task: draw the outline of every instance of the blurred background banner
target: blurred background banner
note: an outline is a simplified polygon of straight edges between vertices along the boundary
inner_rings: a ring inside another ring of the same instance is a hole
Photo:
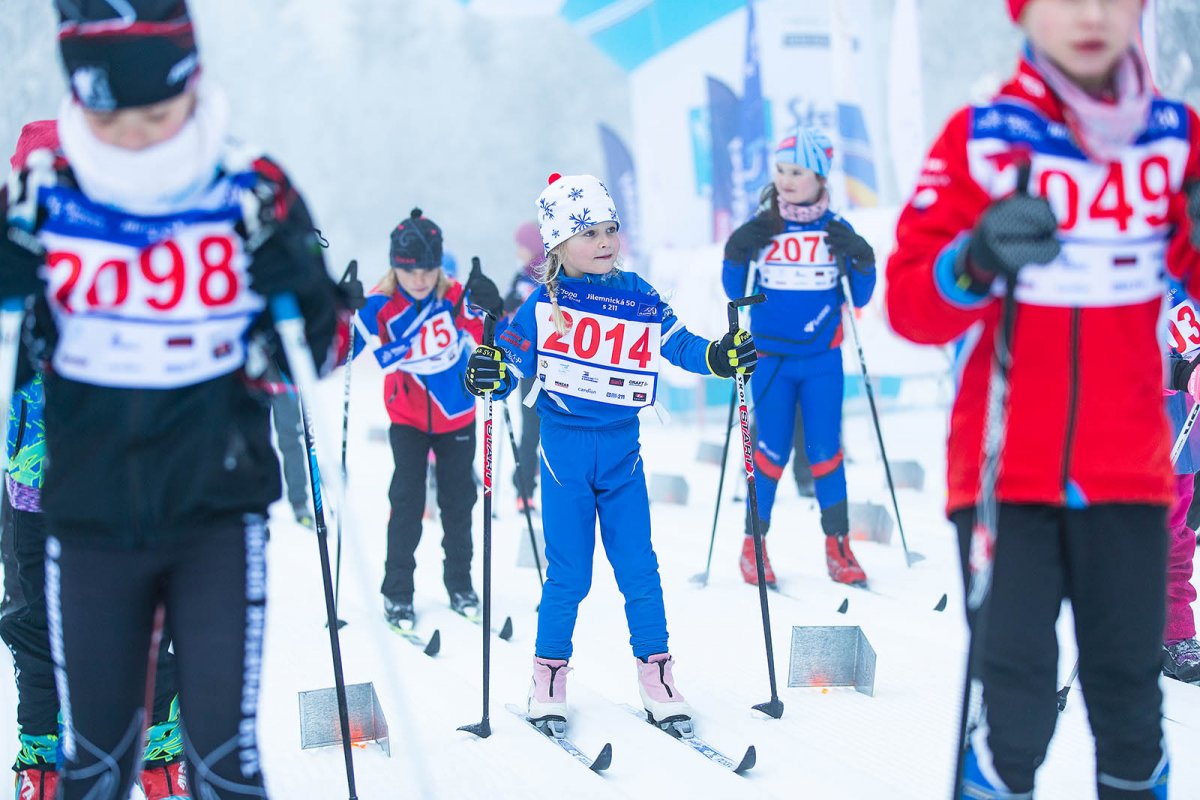
[[[533,202],[550,172],[595,174],[606,178],[623,214],[627,261],[656,283],[677,281],[668,264],[688,264],[685,279],[709,278],[719,300],[720,255],[679,258],[718,242],[754,211],[759,190],[770,179],[773,142],[797,124],[822,127],[836,144],[831,184],[834,206],[879,234],[876,250],[889,251],[891,221],[910,190],[927,146],[953,108],[990,94],[1010,74],[1021,37],[1001,0],[976,0],[966,16],[958,0],[385,0],[192,0],[205,72],[231,96],[234,133],[275,156],[305,189],[336,266],[357,257],[369,284],[384,272],[390,228],[416,204],[444,225],[447,248],[462,257],[480,255],[486,270],[504,284],[515,268],[513,230],[533,216]],[[51,0],[9,0],[0,19],[0,149],[9,154],[25,121],[55,117],[64,90]],[[1149,0],[1142,31],[1158,84],[1165,93],[1200,101],[1191,52],[1200,34],[1194,0]]]

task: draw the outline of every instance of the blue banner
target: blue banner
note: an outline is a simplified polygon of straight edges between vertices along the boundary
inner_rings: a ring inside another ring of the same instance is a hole
[[[837,107],[838,128],[842,144],[842,165],[845,176],[847,192],[851,207],[875,207],[879,204],[875,164],[865,119],[861,106],[852,103],[838,102]]]
[[[739,101],[732,89],[722,82],[710,76],[706,78],[709,109],[710,135],[712,162],[712,205],[713,213],[712,242],[724,242],[733,230],[734,163],[733,157],[739,117]]]
[[[751,216],[756,209],[758,193],[769,178],[769,147],[766,125],[766,110],[763,99],[760,74],[759,49],[757,44],[756,23],[753,0],[747,0],[747,28],[745,46],[743,95],[739,105],[738,126],[738,138],[741,144],[740,161],[734,183],[733,216],[739,223]]]
[[[637,267],[641,250],[641,228],[636,173],[632,157],[627,147],[618,135],[607,126],[600,124],[599,130],[606,167],[606,185],[613,197],[622,221],[621,228],[629,260]]]

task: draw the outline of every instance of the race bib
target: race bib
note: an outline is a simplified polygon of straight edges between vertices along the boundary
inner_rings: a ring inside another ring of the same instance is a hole
[[[47,279],[47,296],[61,331],[54,357],[54,367],[66,377],[100,385],[145,388],[170,388],[199,382],[239,369],[244,359],[243,336],[253,317],[264,307],[263,299],[249,290],[248,259],[231,221],[215,220],[176,225],[169,235],[145,245],[123,240],[119,231],[102,239],[44,231],[41,236],[48,252],[42,275]]]
[[[653,405],[656,398],[662,317],[657,298],[637,292],[589,286],[558,288],[558,304],[567,324],[566,333],[558,334],[553,321],[553,307],[546,298],[536,303],[538,355],[538,378],[546,391],[619,406],[638,407]]]
[[[444,371],[457,363],[463,351],[459,343],[459,333],[448,310],[443,310],[423,321],[418,329],[409,340],[407,348],[381,347],[375,351],[377,361],[385,371],[399,370],[418,375],[436,374]]]
[[[760,283],[763,288],[787,291],[820,291],[834,288],[838,282],[838,271],[836,263],[826,245],[826,236],[824,231],[782,233],[774,237],[763,253],[759,266]]]
[[[1172,348],[1181,355],[1188,354],[1200,347],[1200,318],[1194,305],[1189,299],[1170,309],[1167,315],[1167,345]]]

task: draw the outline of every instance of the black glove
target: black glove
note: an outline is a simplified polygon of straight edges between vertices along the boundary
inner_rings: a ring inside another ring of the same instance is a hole
[[[365,307],[366,302],[363,284],[357,277],[357,261],[353,259],[338,284],[345,305],[353,312]]]
[[[1184,188],[1187,195],[1187,213],[1191,221],[1190,239],[1194,248],[1200,250],[1200,181],[1192,181]]]
[[[45,282],[39,275],[39,269],[45,259],[45,250],[36,235],[8,222],[7,194],[0,189],[0,299],[23,298],[44,294]]]
[[[727,332],[721,339],[710,343],[706,355],[708,365],[713,374],[723,378],[732,378],[736,372],[749,378],[755,370],[757,362],[757,354],[754,340],[750,332],[739,328],[735,333]]]
[[[826,225],[826,243],[830,252],[840,264],[844,259],[849,260],[851,268],[859,272],[869,273],[875,265],[875,254],[869,243],[842,220],[833,217]]]
[[[724,259],[731,262],[741,264],[749,263],[770,242],[772,237],[780,232],[781,224],[771,210],[764,210],[735,230],[730,236],[725,246]]]
[[[465,380],[467,388],[472,394],[482,397],[488,392],[502,389],[510,383],[510,376],[502,354],[498,348],[482,345],[475,348],[468,360]]]
[[[1046,198],[1030,196],[1027,191],[1028,168],[1023,166],[1016,193],[992,204],[978,221],[966,246],[961,249],[954,267],[959,286],[978,294],[986,294],[997,274],[1013,280],[1020,269],[1031,264],[1044,265],[1054,260],[1062,249],[1057,237],[1058,223]]]
[[[1173,355],[1171,359],[1171,370],[1170,389],[1187,392],[1189,388],[1189,383],[1200,362],[1200,356],[1189,361],[1184,356]]]
[[[472,266],[465,285],[465,289],[470,296],[469,301],[470,303],[483,309],[498,319],[503,314],[503,303],[498,289],[495,283],[482,273],[479,257],[472,257]]]
[[[320,239],[305,208],[296,193],[285,184],[279,184],[262,176],[252,191],[257,202],[257,219],[252,220],[253,228],[245,219],[238,225],[245,238],[245,246],[249,257],[250,289],[267,299],[284,292],[303,297],[319,288],[321,278],[328,278],[325,268]],[[287,209],[282,219],[275,215],[281,206]]]

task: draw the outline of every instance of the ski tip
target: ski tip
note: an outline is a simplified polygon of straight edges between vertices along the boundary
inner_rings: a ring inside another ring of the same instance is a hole
[[[737,766],[732,770],[737,774],[742,774],[751,770],[756,764],[756,748],[751,744],[747,749],[743,757]]]
[[[784,710],[784,704],[777,698],[770,701],[753,706],[752,708],[761,712],[772,718],[777,719],[781,718]]]
[[[843,614],[847,613],[849,603],[848,598],[845,598],[839,606],[836,613]]]
[[[933,610],[936,612],[940,612],[944,611],[947,606],[948,599],[947,594],[943,593],[935,606]]]
[[[601,750],[592,763],[589,768],[594,772],[601,772],[609,768],[612,758],[612,748],[610,743],[605,743]]]
[[[423,651],[428,656],[432,657],[437,655],[440,651],[441,642],[439,629],[435,629],[430,638]]]
[[[507,641],[511,640],[513,633],[513,624],[510,616],[506,617],[505,621],[498,635],[500,639]]]

